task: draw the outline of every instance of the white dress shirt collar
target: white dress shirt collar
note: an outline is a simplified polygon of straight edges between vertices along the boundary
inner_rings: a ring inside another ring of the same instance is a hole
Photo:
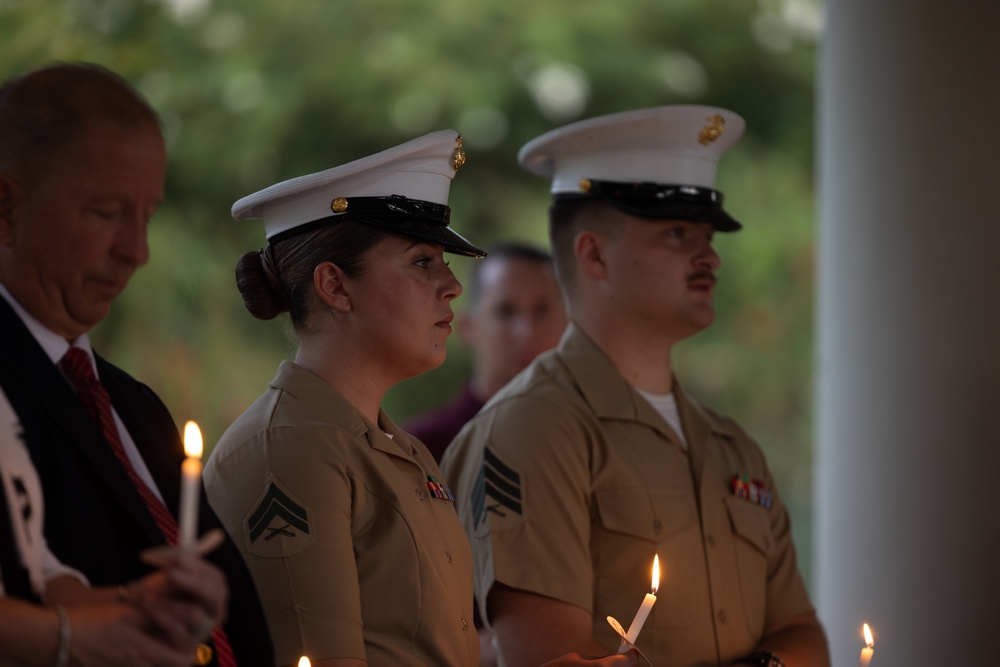
[[[47,328],[20,305],[3,284],[0,284],[0,294],[15,311],[21,320],[50,359],[53,364],[58,364],[71,345],[66,339]],[[96,377],[97,371],[93,351],[86,332],[73,341],[72,345],[83,349],[90,358]]]

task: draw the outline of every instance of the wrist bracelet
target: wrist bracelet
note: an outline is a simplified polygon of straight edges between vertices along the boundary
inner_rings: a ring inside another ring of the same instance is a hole
[[[68,616],[64,607],[56,605],[55,610],[57,614],[59,623],[59,628],[58,647],[55,667],[68,667],[70,654],[70,645],[72,636],[72,632]]]

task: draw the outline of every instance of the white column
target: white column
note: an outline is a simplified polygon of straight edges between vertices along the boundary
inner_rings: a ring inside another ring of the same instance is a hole
[[[819,79],[819,172],[820,210],[817,320],[816,586],[818,610],[829,634],[835,667],[856,666],[861,646],[860,625],[868,620],[876,634],[872,667],[978,666],[1000,663],[1000,2],[994,0],[830,0]]]

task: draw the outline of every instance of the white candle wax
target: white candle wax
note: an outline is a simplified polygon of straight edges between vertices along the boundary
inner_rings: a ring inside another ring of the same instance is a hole
[[[646,595],[629,628],[626,634],[626,638],[628,642],[635,644],[639,634],[656,600],[656,596],[651,593]]]
[[[859,665],[859,667],[868,667],[872,657],[873,653],[873,648],[868,647],[864,647],[861,651]]]
[[[654,555],[654,558],[652,570],[651,593],[645,595],[644,599],[631,624],[624,637],[625,641],[619,650],[620,653],[626,651],[629,645],[634,645],[643,626],[656,600],[655,594],[659,588],[660,576],[660,572],[658,555]]]
[[[200,490],[200,479],[202,468],[200,460],[189,457],[182,464],[182,477],[179,518],[179,546],[183,548],[193,548],[197,537],[197,517],[198,501]]]
[[[200,458],[202,453],[202,441],[200,432],[197,426],[192,420],[185,425],[184,445],[187,456],[182,464],[179,517],[178,524],[178,546],[189,549],[194,547],[197,539],[197,523],[202,467]]]

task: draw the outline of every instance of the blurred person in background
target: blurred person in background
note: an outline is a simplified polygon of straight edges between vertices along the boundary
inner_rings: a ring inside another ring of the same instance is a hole
[[[87,333],[103,321],[137,269],[148,261],[147,228],[163,197],[167,155],[157,114],[123,78],[97,65],[58,63],[12,78],[0,87],[0,365],[0,384],[23,428],[23,436],[44,497],[44,535],[54,556],[98,587],[118,587],[148,576],[155,568],[139,559],[141,551],[177,544],[177,518],[183,449],[175,421],[153,390],[99,356],[92,348]],[[225,626],[215,626],[201,656],[210,664],[225,667],[273,664],[264,620],[248,571],[234,545],[227,539],[207,557],[225,574],[230,593]],[[198,526],[204,533],[220,525],[202,497]]]

